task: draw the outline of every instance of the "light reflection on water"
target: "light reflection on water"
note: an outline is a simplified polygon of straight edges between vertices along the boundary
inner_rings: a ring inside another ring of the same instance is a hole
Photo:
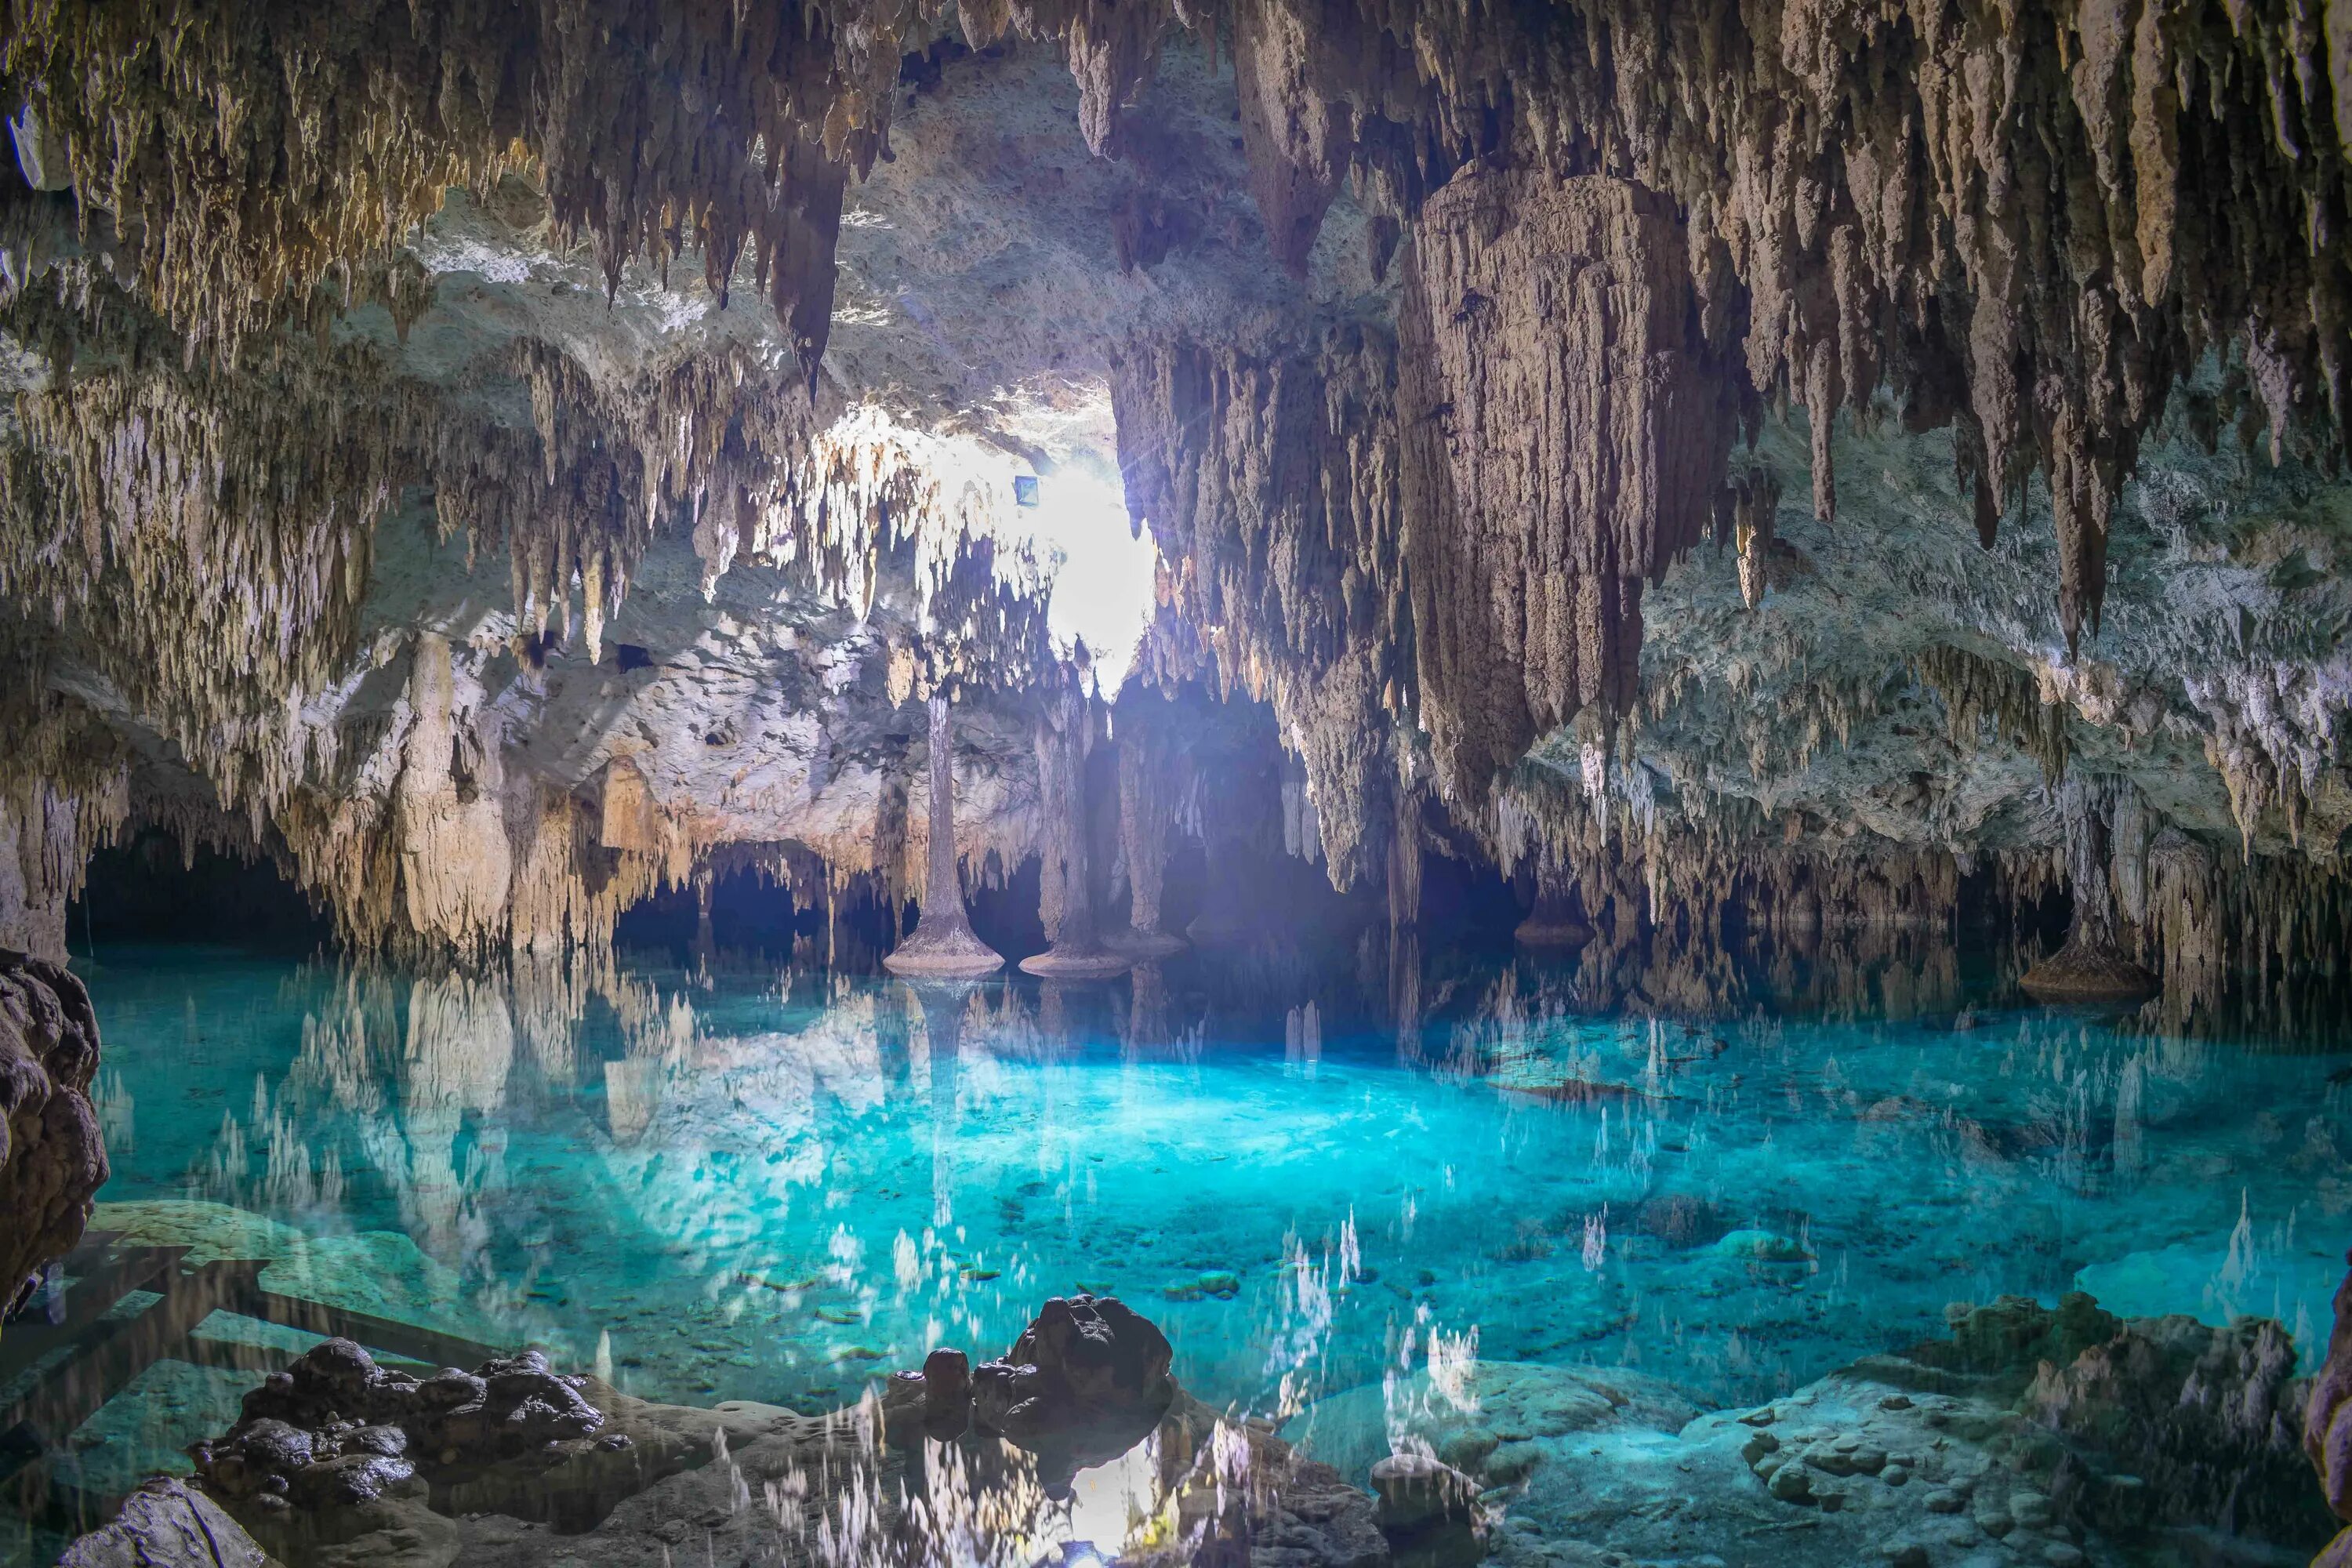
[[[487,978],[345,972],[190,950],[111,951],[94,986],[107,1051],[101,1105],[115,1166],[98,1225],[215,1256],[278,1257],[269,1286],[501,1344],[531,1341],[647,1398],[833,1405],[941,1342],[997,1353],[1051,1294],[1114,1292],[1164,1327],[1183,1384],[1211,1404],[1284,1415],[1321,1394],[1379,1382],[1401,1357],[1637,1364],[1706,1405],[1758,1402],[1869,1353],[1942,1332],[1946,1303],[2091,1287],[2116,1311],[2279,1315],[2311,1359],[2324,1345],[2352,1182],[2336,1060],[2118,1033],[2100,1020],[1993,1006],[1896,1023],[1822,1023],[1761,1014],[1710,1024],[1573,1016],[1543,966],[1491,964],[1419,983],[1410,1027],[1370,1016],[1344,989],[1192,963],[1107,985],[1062,988],[1018,979],[953,993],[812,972],[730,975],[546,963]],[[147,1434],[159,1456],[224,1421],[190,1407]]]

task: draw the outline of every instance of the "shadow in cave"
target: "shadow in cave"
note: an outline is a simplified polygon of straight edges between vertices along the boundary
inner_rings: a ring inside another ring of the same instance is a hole
[[[68,906],[68,951],[76,957],[101,961],[109,945],[164,942],[226,943],[262,952],[307,953],[335,942],[332,921],[267,857],[246,858],[205,847],[187,847],[162,827],[139,829],[122,845],[97,849],[88,860],[82,890]]]

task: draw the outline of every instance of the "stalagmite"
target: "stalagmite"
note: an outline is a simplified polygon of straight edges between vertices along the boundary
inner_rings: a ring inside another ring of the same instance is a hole
[[[1047,952],[1022,960],[1021,969],[1033,974],[1061,979],[1105,978],[1125,972],[1130,961],[1103,946],[1093,901],[1086,839],[1085,765],[1094,719],[1077,667],[1066,666],[1047,684],[1034,733],[1040,798],[1045,820],[1042,890],[1046,929],[1053,944]]]
[[[2019,983],[2039,1000],[2060,1003],[2128,1000],[2145,996],[2158,989],[2157,979],[2127,955],[2120,943],[2115,883],[2112,877],[2111,823],[2116,814],[2113,789],[2076,778],[2068,781],[2061,795],[2067,835],[2068,877],[2074,905],[2067,938],[2061,948],[2029,969]],[[2139,820],[2136,806],[2126,815],[2136,826]]]
[[[935,691],[929,700],[929,741],[926,879],[917,929],[882,961],[894,973],[907,977],[974,977],[993,973],[1003,966],[1003,958],[980,940],[971,928],[958,871],[953,797],[953,729],[949,697]],[[927,1020],[931,1007],[926,999]]]
[[[1574,879],[1539,864],[1535,874],[1536,896],[1528,913],[1514,931],[1514,942],[1525,947],[1555,949],[1579,947],[1591,939],[1592,930],[1580,919],[1574,901]]]

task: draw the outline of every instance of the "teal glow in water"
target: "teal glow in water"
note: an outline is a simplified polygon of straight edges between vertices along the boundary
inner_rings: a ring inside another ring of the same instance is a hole
[[[1486,1359],[1638,1364],[1710,1405],[1763,1400],[1870,1352],[1941,1333],[1947,1302],[2091,1288],[2119,1312],[2278,1315],[2310,1358],[2324,1347],[2352,1191],[2346,1091],[2327,1082],[2336,1059],[2126,1036],[2102,1022],[2022,1009],[1906,1026],[1580,1020],[1519,1005],[1519,982],[1471,990],[1487,1000],[1421,1030],[1420,1049],[1456,1068],[1401,1059],[1396,1033],[1267,1003],[1254,1012],[1206,973],[1133,1002],[1128,983],[1061,994],[1002,983],[944,1005],[887,982],[815,977],[691,984],[679,973],[525,970],[500,980],[362,978],[217,953],[112,952],[95,988],[107,1051],[100,1089],[115,1161],[100,1226],[279,1261],[268,1284],[497,1343],[530,1341],[651,1398],[832,1404],[940,1342],[1000,1352],[1048,1294],[1116,1292],[1163,1324],[1183,1383],[1210,1402],[1265,1411],[1378,1378],[1406,1334],[1459,1336]],[[205,1400],[190,1399],[148,1439],[157,1452],[204,1433]],[[935,1026],[960,1005],[961,1042]]]

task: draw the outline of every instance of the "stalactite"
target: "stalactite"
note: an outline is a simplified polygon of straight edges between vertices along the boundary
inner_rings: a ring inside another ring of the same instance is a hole
[[[895,974],[950,978],[991,974],[1003,967],[1003,958],[977,937],[971,928],[959,874],[954,805],[953,728],[950,699],[937,691],[928,700],[929,729],[926,876],[917,930],[882,961]]]
[[[1173,775],[1180,763],[1167,731],[1168,716],[1144,712],[1144,703],[1157,701],[1148,697],[1120,708],[1117,742],[1120,841],[1130,892],[1129,928],[1111,936],[1109,946],[1139,958],[1162,957],[1182,950],[1184,942],[1162,926],[1162,897],[1179,780]]]
[[[1753,1],[1654,8],[1609,0],[1492,12],[1372,0],[1255,0],[1234,38],[1242,80],[1281,83],[1287,133],[1251,151],[1267,225],[1294,250],[1312,239],[1296,195],[1357,175],[1372,201],[1411,219],[1455,169],[1496,149],[1552,174],[1618,175],[1668,197],[1688,220],[1691,268],[1706,342],[1742,353],[1750,388],[1805,408],[1813,440],[1816,511],[1834,510],[1828,432],[1841,409],[1863,416],[1885,386],[1915,424],[1960,423],[1959,456],[1988,527],[2037,467],[2048,479],[2062,556],[2060,617],[2070,645],[2099,618],[2108,516],[2168,389],[2214,344],[2246,368],[2278,451],[2339,451],[2352,414],[2344,382],[2352,279],[2342,238],[2352,163],[2339,156],[2332,59],[2316,27],[2284,0],[2237,6],[2191,0],[2130,5],[2051,0],[2011,9],[1906,3],[1853,17]],[[2228,201],[2183,204],[2182,193],[2227,190]]]
[[[127,752],[105,724],[82,703],[44,689],[47,670],[40,650],[17,631],[0,633],[0,654],[25,675],[24,683],[0,694],[0,945],[58,965],[67,961],[67,903],[81,890],[88,857],[98,846],[114,840],[131,808]]]
[[[1399,313],[1402,477],[1423,718],[1442,777],[1456,795],[1478,794],[1540,734],[1565,724],[1589,703],[1622,712],[1633,705],[1638,675],[1641,586],[1697,540],[1714,509],[1727,450],[1729,404],[1697,341],[1683,233],[1667,204],[1632,183],[1591,176],[1565,181],[1472,168],[1427,200],[1415,228]]]
[[[1075,666],[1065,668],[1045,689],[1034,736],[1041,804],[1045,824],[1041,878],[1041,915],[1053,947],[1021,963],[1027,973],[1063,980],[1111,976],[1128,969],[1130,961],[1103,946],[1089,875],[1086,825],[1085,760],[1094,742],[1095,710],[1082,685],[1081,670]]]
[[[418,637],[409,696],[414,717],[393,802],[408,927],[422,936],[443,938],[461,951],[485,947],[505,924],[513,868],[495,777],[460,777],[457,770],[458,732],[449,649],[446,640],[427,632]],[[497,753],[476,742],[470,750],[488,760]]]
[[[1128,506],[1134,520],[1151,528],[1161,556],[1161,619],[1142,662],[1162,684],[1205,675],[1222,690],[1272,701],[1279,727],[1302,749],[1332,880],[1343,889],[1375,871],[1383,850],[1395,765],[1388,741],[1389,720],[1410,712],[1413,638],[1405,583],[1395,567],[1402,550],[1394,408],[1395,344],[1381,332],[1351,324],[1316,342],[1247,352],[1180,342],[1138,345],[1114,366],[1111,384]]]
[[[2045,780],[2054,785],[2065,778],[2069,743],[2064,706],[2046,700],[2040,684],[2030,673],[1952,645],[1939,645],[1921,650],[1912,661],[1920,680],[1936,690],[1946,707],[1952,742],[1974,750],[1980,729],[1989,722],[2000,739],[2019,748],[2040,762]]]

